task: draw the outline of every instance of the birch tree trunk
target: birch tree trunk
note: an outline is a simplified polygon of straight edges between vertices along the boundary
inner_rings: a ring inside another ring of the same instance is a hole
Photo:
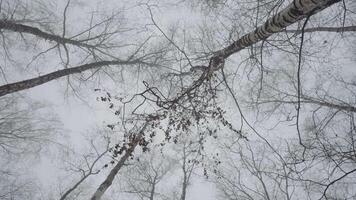
[[[245,48],[257,43],[266,39],[275,33],[280,32],[288,26],[296,22],[319,12],[335,3],[342,1],[340,0],[295,0],[284,9],[272,17],[267,20],[264,24],[260,26],[252,32],[248,33],[237,40],[230,45],[216,52],[215,56],[211,58],[210,67],[214,70],[219,70],[218,66],[223,60],[227,58],[233,54],[238,52]]]

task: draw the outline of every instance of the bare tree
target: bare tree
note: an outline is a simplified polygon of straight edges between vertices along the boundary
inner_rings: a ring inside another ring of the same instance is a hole
[[[160,25],[154,9],[160,6],[147,3],[138,5],[146,10],[150,22],[141,26],[126,27],[120,11],[98,15],[92,12],[88,24],[77,25],[68,23],[70,12],[76,6],[69,0],[63,6],[61,17],[44,18],[51,13],[44,1],[43,13],[37,16],[30,11],[35,4],[27,4],[21,1],[1,1],[1,10],[0,28],[3,46],[1,55],[5,58],[0,96],[31,88],[67,76],[67,86],[76,91],[71,79],[75,78],[77,84],[106,77],[114,79],[127,72],[131,73],[129,79],[136,79],[135,88],[128,84],[129,91],[119,97],[109,93],[97,99],[106,102],[118,119],[118,123],[108,124],[108,128],[116,130],[123,139],[117,143],[112,153],[113,167],[90,199],[99,200],[111,186],[115,178],[141,146],[142,152],[147,152],[157,135],[163,136],[158,145],[183,142],[181,200],[186,199],[187,187],[198,158],[188,158],[196,153],[181,138],[189,134],[192,127],[200,129],[192,132],[200,135],[199,148],[205,147],[205,135],[216,137],[220,126],[226,127],[221,132],[231,132],[235,134],[228,147],[224,146],[219,148],[226,150],[226,168],[212,170],[217,176],[217,182],[224,198],[235,199],[283,199],[304,198],[309,199],[354,198],[352,179],[355,173],[355,152],[354,147],[355,125],[355,83],[345,76],[334,75],[332,69],[341,68],[343,64],[333,60],[333,49],[339,47],[335,41],[325,38],[331,35],[344,43],[353,39],[352,34],[355,30],[353,16],[355,12],[347,1],[330,0],[257,1],[252,3],[225,0],[193,1],[208,9],[205,15],[210,17],[209,27],[200,27],[201,35],[174,27],[168,32]],[[161,176],[157,169],[148,174],[146,165],[131,167],[149,183],[144,189],[132,185],[141,198],[154,199]],[[37,70],[39,75],[34,78],[13,78],[8,82],[11,66],[30,69],[30,77]],[[88,177],[93,174],[94,160],[80,180],[64,194],[64,198]],[[11,53],[30,48],[34,51],[24,53],[24,61],[15,60]],[[237,177],[227,176],[227,171],[236,171]],[[114,99],[120,101],[120,106],[113,103]],[[302,195],[295,195],[294,191],[301,191]],[[140,181],[142,177],[130,177]],[[54,67],[50,69],[49,59]],[[96,154],[99,160],[103,154]],[[60,26],[50,21],[60,22]],[[233,120],[236,115],[240,121]]]
[[[145,85],[148,89],[138,95],[145,99],[141,105],[147,100],[151,101],[156,103],[158,107],[165,109],[174,109],[178,106],[182,106],[184,111],[186,108],[181,105],[191,106],[193,113],[200,115],[200,112],[195,112],[197,109],[193,103],[194,98],[193,95],[197,95],[197,91],[202,88],[206,80],[209,80],[213,73],[224,68],[225,59],[236,53],[257,43],[257,42],[265,40],[274,34],[278,33],[290,25],[305,18],[310,18],[310,16],[315,14],[337,2],[338,1],[295,1],[265,21],[261,26],[257,27],[255,31],[246,34],[231,44],[226,47],[214,52],[214,55],[209,60],[209,65],[205,66],[191,66],[194,70],[196,69],[202,71],[201,75],[191,83],[191,85],[181,91],[178,95],[168,99],[156,88],[152,88],[147,84]],[[122,165],[124,161],[119,163],[119,167],[115,167],[113,171],[108,178],[108,183],[104,182],[100,190],[100,195],[96,198],[98,199],[107,188],[111,185],[113,178]],[[173,46],[177,47],[180,52],[185,56],[186,61],[190,63],[189,58],[185,55],[184,51],[177,46],[174,41],[170,39],[159,27],[153,17],[152,10],[150,9],[151,18],[155,26],[160,30]],[[133,152],[136,143],[131,145],[129,154]],[[147,93],[155,98],[155,100],[148,99]],[[225,125],[232,127],[232,125],[225,121]],[[124,155],[123,159],[126,160],[129,155]],[[173,76],[180,76],[179,73]]]
[[[18,199],[34,197],[35,198],[38,191],[36,184],[36,177],[31,175],[27,174],[29,172],[28,165],[33,165],[33,162],[27,163],[27,160],[35,159],[39,157],[43,148],[47,148],[52,142],[55,137],[55,133],[59,131],[59,125],[58,121],[54,115],[50,115],[44,108],[44,105],[29,99],[25,102],[21,101],[26,99],[18,96],[7,96],[0,99],[0,155],[1,159],[0,180],[0,199]]]
[[[59,124],[55,117],[56,116],[51,116],[44,110],[44,106],[37,102],[31,102],[31,100],[25,103],[21,103],[22,97],[10,96],[8,97],[2,97],[0,103],[0,125],[1,129],[0,134],[0,140],[1,154],[15,155],[19,156],[28,154],[29,153],[35,153],[41,150],[41,146],[50,142]]]
[[[26,167],[19,165],[23,162],[12,162],[8,160],[3,161],[5,160],[1,159],[0,182],[0,198],[6,200],[14,200],[26,198],[34,199],[39,196],[37,196],[37,192],[40,192],[36,186],[36,177],[27,175]]]
[[[180,179],[179,187],[181,191],[179,191],[180,195],[180,197],[176,199],[184,200],[187,199],[187,194],[189,186],[190,186],[193,173],[200,161],[200,158],[202,154],[202,150],[201,148],[203,138],[201,137],[195,137],[191,138],[188,134],[180,137],[178,142],[177,143],[173,148],[175,152],[175,153],[180,156],[177,158],[178,163],[179,161],[180,170],[179,170],[182,177]],[[193,138],[199,138],[194,140]],[[195,133],[190,133],[193,134]]]
[[[69,163],[70,169],[68,170],[81,174],[80,178],[71,186],[64,191],[61,195],[59,199],[61,200],[70,199],[69,197],[73,196],[73,194],[82,184],[85,181],[89,178],[94,175],[97,175],[102,167],[99,162],[103,159],[103,157],[107,155],[110,150],[110,142],[108,138],[106,138],[106,147],[103,151],[99,152],[99,151],[94,143],[93,139],[90,142],[91,147],[94,152],[90,154],[83,155],[83,161],[84,161],[82,165],[78,165],[74,163],[71,163],[67,162],[68,165]],[[74,159],[78,159],[77,155]]]
[[[139,161],[131,163],[132,166],[130,166],[125,170],[122,173],[123,178],[121,179],[122,187],[121,192],[129,194],[139,197],[139,199],[147,199],[151,200],[158,199],[164,199],[170,194],[159,192],[167,190],[166,186],[160,184],[164,181],[165,176],[167,176],[167,173],[172,172],[175,168],[175,161],[169,157],[165,156],[155,149],[149,151],[148,153],[136,158]]]
[[[104,71],[110,78],[115,77],[110,72],[104,69],[111,66],[122,72],[123,66],[156,67],[160,61],[161,55],[166,51],[164,46],[156,49],[149,45],[150,35],[138,43],[131,43],[124,39],[130,31],[139,31],[140,27],[125,27],[123,24],[124,19],[119,8],[114,11],[112,15],[97,15],[94,10],[89,17],[90,21],[88,26],[81,29],[72,29],[71,24],[67,23],[72,8],[77,5],[69,0],[65,5],[62,15],[62,19],[57,16],[48,9],[50,2],[40,1],[32,3],[28,3],[20,1],[1,1],[1,11],[3,14],[0,20],[0,27],[3,44],[2,54],[5,59],[11,61],[10,64],[18,68],[27,70],[33,68],[43,73],[37,77],[20,80],[8,80],[6,72],[9,64],[2,63],[7,68],[2,70],[5,84],[0,87],[0,96],[23,90],[37,86],[62,77],[67,77],[67,86],[75,91],[75,85],[71,80],[69,75],[78,74],[83,76],[73,77],[80,82],[84,82],[99,74],[100,71]],[[33,48],[32,59],[15,61],[11,56],[11,52],[16,50],[11,47],[10,43],[15,43],[26,48]],[[47,21],[31,11],[37,5],[42,4],[40,12],[53,16],[53,20],[62,24],[61,28],[55,26],[55,22]],[[43,60],[50,59],[55,62],[54,66],[50,66]],[[32,42],[33,37],[40,39],[40,45]],[[24,66],[18,66],[23,62],[28,64]],[[50,47],[47,48],[48,44],[44,43],[46,41],[50,42]],[[120,55],[116,52],[125,52]],[[16,40],[19,36],[22,40]],[[43,44],[44,48],[38,48]],[[14,69],[10,71],[14,74]],[[54,58],[51,53],[56,55]],[[71,30],[76,30],[71,33]]]

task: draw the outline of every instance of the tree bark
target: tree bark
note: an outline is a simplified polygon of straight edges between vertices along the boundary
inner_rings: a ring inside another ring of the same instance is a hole
[[[77,187],[91,175],[89,174],[86,175],[79,180],[75,185],[64,193],[60,198],[60,200],[65,200],[68,196],[69,194],[73,192],[76,188],[79,188]]]
[[[146,121],[145,123],[136,137],[130,144],[130,146],[126,151],[124,155],[110,172],[109,174],[104,181],[98,188],[91,198],[91,200],[100,200],[103,195],[106,191],[112,184],[113,181],[115,177],[119,171],[124,165],[127,160],[132,154],[142,138],[144,134],[145,129],[148,127],[149,121]]]
[[[31,34],[44,39],[56,42],[60,44],[69,44],[81,47],[92,48],[96,48],[96,46],[87,44],[76,40],[66,38],[53,34],[44,32],[38,28],[30,26],[17,23],[13,21],[4,20],[0,20],[0,30],[5,29],[3,30],[8,30],[20,33],[24,33]]]
[[[99,61],[101,62],[96,62],[82,65],[76,67],[63,69],[53,72],[34,78],[21,81],[4,85],[0,86],[0,97],[8,94],[27,89],[40,85],[59,78],[73,74],[80,73],[87,70],[91,69],[98,68],[109,65],[127,65],[140,63],[140,61]]]
[[[272,17],[268,19],[265,23],[257,28],[253,31],[243,36],[239,39],[228,46],[216,52],[215,56],[211,60],[210,67],[214,69],[218,69],[217,65],[223,61],[215,62],[213,61],[218,60],[225,59],[233,54],[238,52],[245,48],[250,46],[260,41],[266,40],[269,37],[275,33],[280,32],[288,26],[300,20],[317,13],[326,8],[342,0],[295,0],[284,9]]]
[[[184,170],[183,180],[182,187],[181,200],[185,200],[186,198],[186,190],[188,185],[187,181],[188,183],[186,173]]]
[[[156,176],[153,181],[152,186],[150,193],[150,200],[154,200],[155,189],[156,185]]]

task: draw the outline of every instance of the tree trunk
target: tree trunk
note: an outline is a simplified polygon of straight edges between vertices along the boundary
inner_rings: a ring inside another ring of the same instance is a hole
[[[43,75],[36,78],[29,79],[17,82],[4,85],[0,86],[0,97],[8,94],[27,89],[40,85],[59,78],[73,74],[80,73],[87,70],[91,69],[98,68],[109,65],[124,65],[135,64],[139,62],[140,61],[99,61],[101,62],[96,62],[82,65],[77,67],[63,69]]]
[[[85,180],[87,180],[85,179],[91,175],[89,174],[86,175],[82,178],[71,188],[64,193],[60,198],[60,200],[65,200],[69,195],[71,193],[77,188],[78,188],[79,185]]]
[[[82,42],[66,38],[56,35],[49,33],[47,33],[35,27],[30,26],[16,23],[17,22],[5,20],[0,20],[0,29],[8,30],[20,33],[26,33],[31,34],[44,39],[47,40],[56,42],[60,44],[69,44],[82,47],[91,48],[96,48],[95,46],[83,43]]]
[[[187,178],[185,172],[184,173],[184,174],[182,186],[181,200],[185,200],[186,198],[186,190],[188,185],[187,180]]]
[[[154,200],[155,189],[156,183],[156,176],[153,181],[152,187],[150,193],[150,200]]]
[[[130,146],[126,151],[124,155],[110,172],[106,179],[104,181],[99,187],[91,198],[91,200],[100,200],[102,196],[111,185],[115,177],[119,171],[124,165],[127,160],[132,154],[142,138],[143,135],[146,128],[148,127],[149,121],[146,121],[135,139],[131,142]]]
[[[216,52],[215,56],[211,59],[213,66],[209,66],[213,69],[218,69],[217,66],[221,61],[218,63],[213,61],[218,60],[225,59],[233,54],[238,52],[245,48],[250,46],[258,42],[266,39],[275,33],[280,32],[288,26],[308,16],[315,14],[328,7],[342,0],[295,0],[284,9],[269,19],[262,25],[255,30],[243,36],[239,39],[228,46]]]
[[[183,178],[182,188],[181,199],[179,200],[185,200],[186,198],[186,190],[188,186],[189,179],[188,176],[188,172],[186,168],[186,161],[187,157],[186,152],[186,146],[184,143],[183,150],[183,166],[182,164]]]

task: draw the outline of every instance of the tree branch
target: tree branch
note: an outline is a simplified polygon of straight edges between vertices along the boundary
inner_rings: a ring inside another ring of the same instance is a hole
[[[304,29],[304,33],[317,32],[334,32],[338,33],[347,32],[356,32],[356,26],[347,26],[345,27],[318,27],[308,28]],[[280,31],[283,32],[292,33],[301,34],[302,32],[302,30],[283,30],[285,31]]]

